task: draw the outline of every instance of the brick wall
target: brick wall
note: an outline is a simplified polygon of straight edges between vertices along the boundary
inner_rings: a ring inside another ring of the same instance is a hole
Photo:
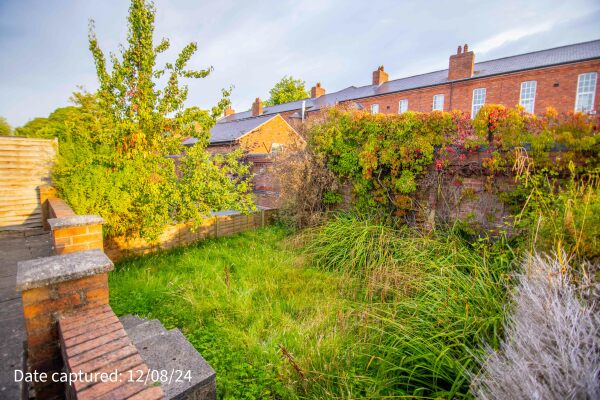
[[[252,132],[244,136],[240,140],[240,145],[251,154],[259,154],[270,153],[274,142],[288,147],[293,146],[301,146],[303,142],[302,138],[297,134],[294,130],[282,117],[278,115],[267,122]]]
[[[200,227],[194,229],[192,223],[181,223],[168,226],[155,242],[150,242],[140,237],[110,236],[105,239],[105,251],[111,260],[116,261],[124,258],[142,255],[162,250],[189,245],[207,238],[227,236],[247,230],[255,229],[272,223],[275,216],[276,210],[261,210],[248,215],[239,214],[214,216],[205,220]]]
[[[471,112],[473,88],[486,88],[486,104],[501,104],[511,107],[519,104],[521,82],[535,80],[537,84],[535,103],[535,112],[542,112],[548,107],[555,107],[559,113],[565,113],[574,110],[577,86],[578,74],[590,72],[597,72],[600,76],[600,60],[594,60],[585,62],[563,65],[496,76],[455,82],[428,88],[412,90],[365,99],[356,100],[368,110],[371,104],[377,103],[381,113],[398,113],[398,104],[401,99],[408,99],[410,111],[431,112],[434,94],[445,94],[444,111],[458,110]],[[595,105],[597,110],[600,99],[600,85],[597,85],[596,100]]]

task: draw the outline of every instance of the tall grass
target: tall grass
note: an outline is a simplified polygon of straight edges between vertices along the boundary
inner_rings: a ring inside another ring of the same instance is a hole
[[[342,215],[323,227],[311,231],[306,251],[320,268],[358,275],[363,280],[367,294],[371,295],[383,286],[386,293],[379,301],[370,303],[363,309],[365,332],[364,341],[355,349],[359,354],[355,364],[365,366],[359,377],[367,396],[372,398],[403,395],[427,398],[452,398],[469,397],[470,372],[478,367],[474,357],[483,353],[483,343],[498,344],[501,332],[513,255],[497,246],[472,246],[451,233],[426,237],[408,229],[396,230],[348,215]],[[381,276],[403,277],[391,282]]]

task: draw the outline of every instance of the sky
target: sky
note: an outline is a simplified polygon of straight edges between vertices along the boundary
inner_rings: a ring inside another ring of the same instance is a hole
[[[306,81],[307,90],[318,81],[329,93],[349,87],[371,84],[372,71],[383,64],[391,80],[447,68],[449,56],[456,52],[457,46],[468,42],[477,62],[575,43],[600,39],[600,0],[462,1],[356,0],[259,0],[251,1],[157,0],[155,42],[166,36],[171,42],[171,49],[159,58],[159,64],[174,60],[186,43],[198,42],[198,51],[188,66],[201,69],[211,66],[215,69],[207,78],[189,81],[187,106],[212,107],[220,98],[221,88],[235,87],[231,98],[235,111],[248,110],[256,96],[267,100],[270,88],[286,74]],[[44,117],[57,108],[71,104],[69,98],[80,86],[94,92],[98,86],[92,57],[87,44],[88,19],[94,19],[99,43],[105,53],[117,52],[119,44],[126,41],[128,0],[0,0],[0,114],[13,126],[19,126],[36,117]]]

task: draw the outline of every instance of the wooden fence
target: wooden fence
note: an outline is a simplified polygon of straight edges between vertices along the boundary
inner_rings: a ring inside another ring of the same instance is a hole
[[[51,168],[58,149],[58,143],[56,139],[42,139],[4,136],[0,136],[0,231],[7,230],[17,230],[42,227],[42,215],[38,187],[42,185],[50,183]]]

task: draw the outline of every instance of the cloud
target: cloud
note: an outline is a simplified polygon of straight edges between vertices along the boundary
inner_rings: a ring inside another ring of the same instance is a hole
[[[469,0],[451,2],[437,1],[430,2],[385,0],[367,3],[357,0],[273,0],[254,2],[227,0],[216,1],[162,0],[157,2],[155,38],[170,37],[172,47],[158,62],[171,61],[190,40],[198,43],[199,51],[191,60],[190,66],[199,69],[212,65],[215,71],[205,79],[189,81],[188,105],[210,107],[219,99],[220,89],[234,84],[233,105],[238,110],[248,109],[255,97],[267,98],[269,89],[285,74],[306,80],[308,88],[320,81],[329,92],[370,83],[372,71],[379,65],[384,64],[392,79],[428,72],[447,67],[448,59],[458,44],[469,43],[478,61],[600,38],[600,3],[593,0],[576,0],[567,3],[556,0],[481,2]],[[11,124],[20,125],[37,116],[46,116],[57,107],[68,104],[68,98],[79,84],[93,91],[97,86],[93,61],[87,47],[87,19],[95,18],[98,37],[105,52],[114,51],[126,38],[126,19],[128,2],[121,0],[104,0],[100,2],[57,0],[51,3],[28,0],[14,2],[0,1],[0,115],[6,116]]]

